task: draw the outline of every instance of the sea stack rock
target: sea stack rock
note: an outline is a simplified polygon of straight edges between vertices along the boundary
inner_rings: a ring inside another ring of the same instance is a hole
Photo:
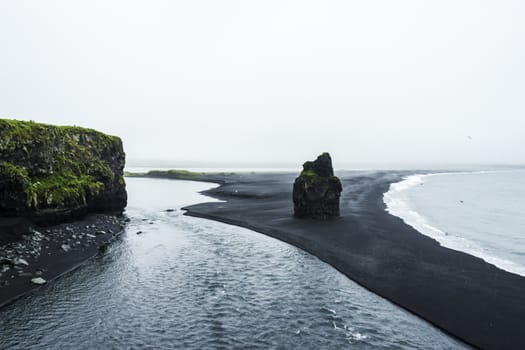
[[[121,139],[117,137],[104,134],[91,129],[76,127],[47,125],[33,122],[0,119],[0,217],[20,217],[27,218],[35,223],[44,225],[73,220],[81,217],[89,212],[121,211],[126,205],[127,197],[123,175],[125,156]]]
[[[324,219],[340,215],[339,203],[342,186],[340,180],[334,175],[331,158],[328,153],[323,153],[314,161],[308,161],[303,164],[303,170],[299,176],[295,179],[293,191],[294,211],[295,217],[301,218]]]

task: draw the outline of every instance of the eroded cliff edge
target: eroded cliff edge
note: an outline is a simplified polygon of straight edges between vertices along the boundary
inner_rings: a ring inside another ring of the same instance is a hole
[[[56,126],[31,122],[0,119],[0,217],[22,217],[40,225],[48,225],[78,219],[91,212],[105,212],[122,211],[127,202],[127,197],[123,175],[125,155],[121,138],[104,134],[95,130],[71,126]]]

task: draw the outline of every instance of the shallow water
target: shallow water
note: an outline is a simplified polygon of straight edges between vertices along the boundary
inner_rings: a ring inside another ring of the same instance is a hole
[[[399,217],[422,233],[434,238],[444,246],[474,255],[505,270],[525,276],[525,170],[509,170],[462,173],[449,173],[411,176],[399,183],[392,185],[389,192],[385,195],[385,202],[390,213]]]
[[[205,348],[316,349],[324,348],[375,349],[461,349],[462,345],[425,322],[360,287],[332,268],[310,255],[292,246],[246,229],[207,220],[183,216],[179,208],[185,205],[211,200],[196,193],[213,185],[192,182],[146,179],[128,179],[129,203],[127,214],[132,220],[126,231],[104,256],[98,257],[77,270],[44,287],[0,311],[0,349],[125,349],[164,348],[201,349]],[[175,212],[164,212],[168,208],[174,208]]]

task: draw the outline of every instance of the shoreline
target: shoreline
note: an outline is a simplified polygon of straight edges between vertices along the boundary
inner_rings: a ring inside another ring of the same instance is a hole
[[[484,349],[518,349],[525,348],[522,319],[525,314],[525,278],[497,268],[479,258],[441,246],[437,241],[417,231],[399,218],[388,213],[383,198],[390,185],[418,172],[384,172],[344,172],[341,177],[344,190],[341,199],[341,217],[323,222],[293,218],[293,208],[291,198],[291,184],[295,175],[276,174],[232,176],[219,182],[208,176],[206,181],[219,183],[220,187],[202,192],[208,196],[225,201],[220,203],[204,203],[185,207],[186,215],[210,219],[247,228],[291,244],[319,258],[362,286],[420,317],[447,333],[470,345]]]
[[[410,202],[406,197],[399,198],[399,194],[411,189],[425,184],[427,178],[447,176],[456,176],[512,172],[521,171],[518,169],[512,170],[494,170],[484,171],[462,172],[417,173],[406,177],[401,181],[392,184],[389,189],[384,195],[386,210],[392,215],[399,217],[408,225],[412,227],[422,234],[427,236],[437,241],[444,247],[463,252],[476,257],[480,258],[486,262],[493,265],[502,270],[525,277],[525,268],[520,264],[500,256],[496,253],[483,251],[483,247],[471,239],[458,236],[450,236],[444,230],[433,223],[429,222],[427,216],[421,213],[414,207],[414,203]]]
[[[30,235],[26,235],[22,241],[14,242],[8,244],[0,245],[0,310],[42,286],[31,282],[33,278],[43,278],[47,284],[78,268],[104,250],[115,239],[123,232],[124,223],[122,218],[109,214],[90,214],[83,219],[69,223],[65,223],[47,227],[33,227]]]

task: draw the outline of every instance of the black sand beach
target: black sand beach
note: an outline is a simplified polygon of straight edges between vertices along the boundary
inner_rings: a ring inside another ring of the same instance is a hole
[[[469,344],[484,349],[525,349],[525,278],[499,269],[476,257],[440,246],[436,241],[421,234],[396,217],[386,212],[382,197],[391,183],[399,181],[409,173],[403,172],[347,172],[337,174],[341,178],[344,188],[341,199],[341,218],[325,221],[316,221],[293,218],[293,207],[291,196],[294,174],[261,174],[239,175],[216,178],[210,177],[193,179],[223,183],[220,187],[204,192],[208,195],[226,201],[201,204],[188,207],[187,215],[211,219],[245,227],[268,235],[294,245],[320,258],[363,286],[410,311]]]
[[[72,223],[66,223],[49,227],[33,227],[27,235],[20,241],[0,246],[0,308],[27,294],[40,286],[30,281],[34,278],[43,278],[47,283],[76,268],[90,258],[96,255],[121,233],[123,228],[122,219],[113,215],[103,214],[91,214],[83,219]]]

